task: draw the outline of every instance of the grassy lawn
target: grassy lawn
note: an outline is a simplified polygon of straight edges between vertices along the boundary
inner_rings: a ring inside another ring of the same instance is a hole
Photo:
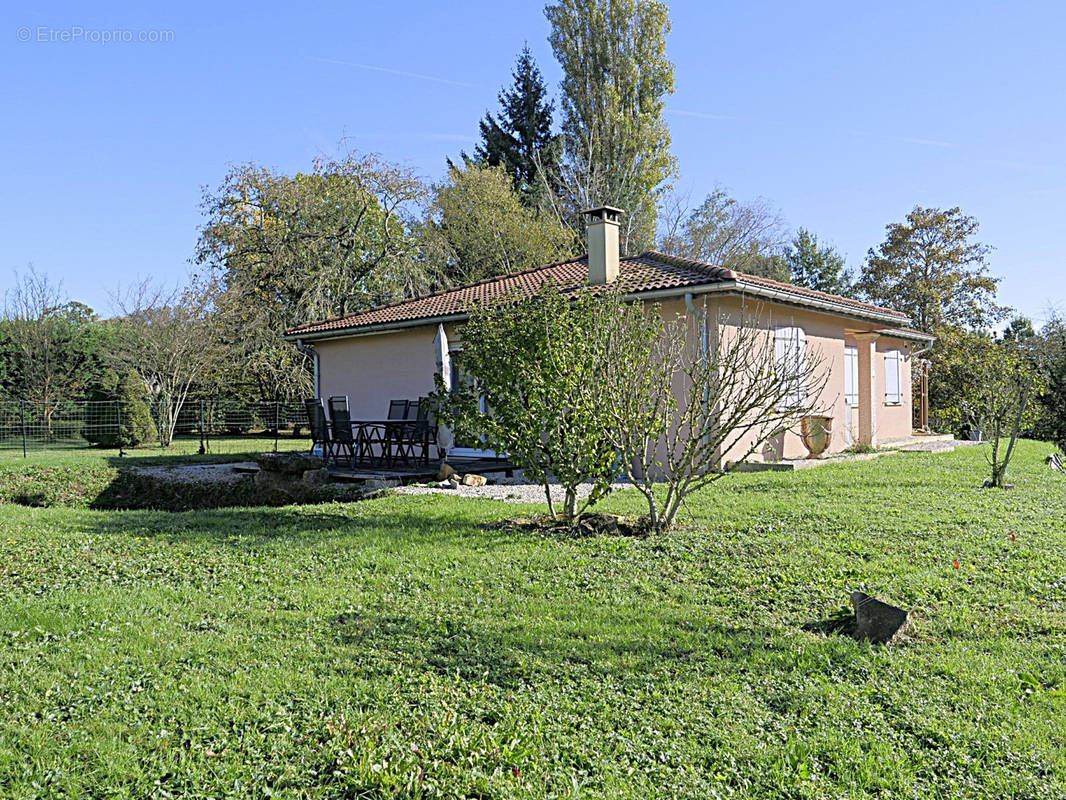
[[[207,442],[207,454],[199,455],[200,441],[198,437],[178,436],[167,449],[151,442],[125,451],[122,460],[128,463],[150,464],[157,463],[199,463],[239,461],[257,453],[273,451],[276,439],[271,434],[211,437]],[[82,443],[69,442],[64,445],[51,446],[34,443],[29,447],[25,459],[19,442],[8,439],[0,449],[0,467],[21,464],[66,465],[96,464],[119,460],[119,450],[110,448],[101,448]],[[290,433],[283,433],[277,440],[278,451],[306,451],[311,447],[307,436],[295,437]]]
[[[15,797],[811,797],[1064,797],[1066,787],[1066,480],[1042,465],[1048,446],[1026,443],[1018,454],[1014,491],[981,490],[985,463],[978,447],[944,455],[904,454],[797,473],[733,475],[691,502],[686,526],[664,537],[558,539],[501,531],[494,522],[529,509],[446,497],[392,497],[355,504],[168,514],[0,506],[0,795]],[[915,610],[913,632],[898,647],[875,647],[829,632],[856,587]],[[622,493],[604,504],[608,509],[637,511],[635,499]]]

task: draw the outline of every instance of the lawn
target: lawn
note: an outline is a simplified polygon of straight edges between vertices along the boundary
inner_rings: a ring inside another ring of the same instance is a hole
[[[795,473],[735,475],[692,500],[684,527],[656,539],[558,538],[510,532],[494,524],[528,508],[445,497],[390,497],[359,503],[173,514],[0,506],[0,795],[15,797],[633,797],[989,797],[1066,797],[1066,479],[1042,465],[1048,446],[1025,442],[1018,455],[1014,490],[983,490],[984,462],[979,447],[938,455],[913,453]],[[832,632],[854,587],[915,610],[912,634],[893,647],[875,647]],[[636,511],[636,499],[623,493],[604,503],[613,510]]]
[[[226,462],[243,460],[257,453],[274,450],[276,441],[278,451],[307,450],[312,444],[307,436],[294,437],[291,433],[284,433],[276,439],[270,433],[211,437],[206,443],[207,453],[199,454],[201,442],[198,436],[176,436],[170,446],[163,448],[155,443],[146,443],[134,448],[125,450],[121,457],[117,448],[105,448],[93,446],[86,442],[69,441],[50,445],[39,442],[30,442],[25,458],[20,443],[13,439],[4,439],[0,448],[0,467],[22,464],[96,464],[119,459],[140,464],[190,462]]]

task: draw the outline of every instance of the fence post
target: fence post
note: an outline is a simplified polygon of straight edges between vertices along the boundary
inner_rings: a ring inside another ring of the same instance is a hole
[[[276,398],[275,404],[274,433],[275,431],[274,444],[274,453],[278,452],[280,429],[280,403]]]
[[[124,455],[122,424],[122,399],[118,399],[115,401],[116,405],[116,412],[117,426],[116,437],[118,441],[119,457],[123,457]]]
[[[22,447],[23,453],[23,457],[27,458],[27,445],[26,422],[25,400],[21,400],[20,403],[21,425]]]
[[[205,439],[204,402],[202,398],[198,401],[199,415],[199,425],[200,441],[199,454],[202,455],[206,454]]]

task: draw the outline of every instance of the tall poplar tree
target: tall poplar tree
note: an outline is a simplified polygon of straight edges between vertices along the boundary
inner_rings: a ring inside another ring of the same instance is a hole
[[[666,37],[670,29],[667,5],[659,0],[558,0],[544,10],[552,28],[549,40],[563,70],[562,99],[564,144],[563,183],[567,194],[566,215],[575,227],[580,227],[580,209],[605,203],[625,209],[622,232],[622,248],[631,253],[654,245],[658,197],[676,171],[676,162],[670,151],[670,134],[663,118],[664,97],[674,91],[674,68],[666,53]]]

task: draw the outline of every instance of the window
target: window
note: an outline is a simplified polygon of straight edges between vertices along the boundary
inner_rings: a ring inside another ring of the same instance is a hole
[[[805,333],[802,328],[789,326],[778,326],[775,331],[775,359],[778,370],[785,384],[787,394],[783,401],[783,405],[792,406],[802,406],[807,398],[806,374],[806,342]]]
[[[897,405],[902,403],[901,380],[901,356],[899,350],[889,350],[884,353],[885,369],[885,404]]]
[[[849,406],[858,406],[858,348],[855,346],[845,346],[844,380],[845,386],[845,403]]]

